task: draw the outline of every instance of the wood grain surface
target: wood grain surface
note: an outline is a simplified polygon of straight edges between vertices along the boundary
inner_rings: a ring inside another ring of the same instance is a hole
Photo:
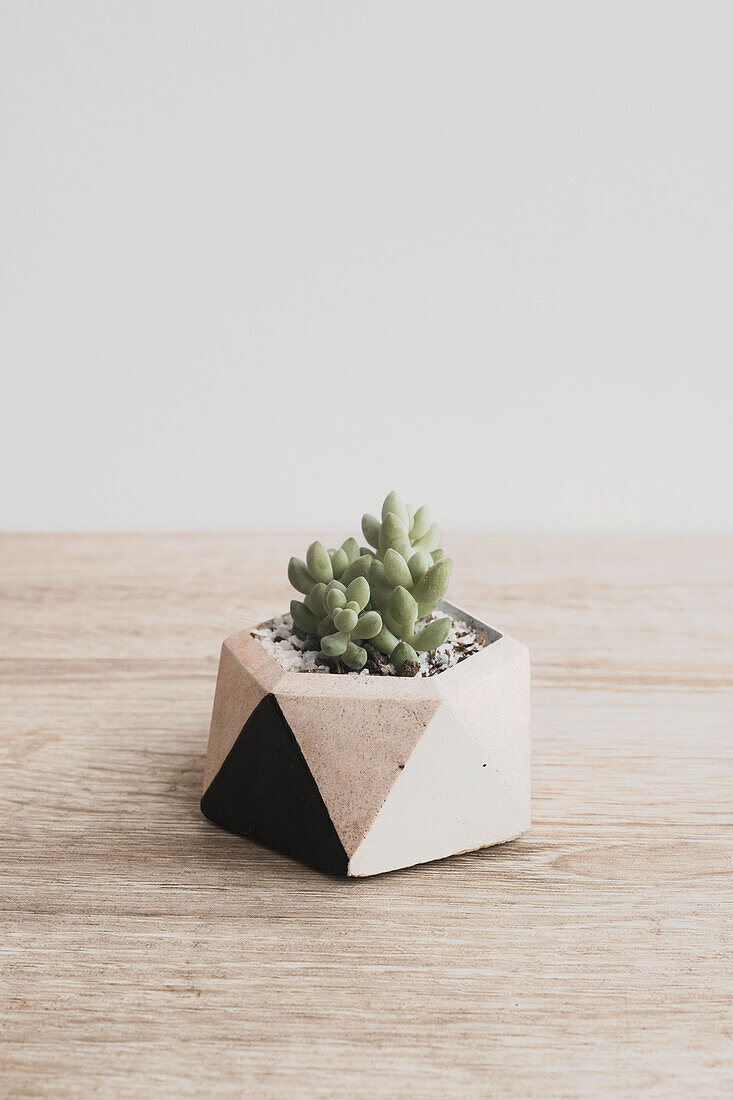
[[[456,536],[443,541],[456,560],[450,599],[529,645],[533,660],[533,827],[526,836],[505,846],[365,880],[332,880],[212,826],[198,808],[219,648],[222,638],[287,606],[286,557],[304,550],[310,535],[93,535],[0,536],[1,907],[0,1090],[3,1096],[504,1097],[720,1097],[731,1094],[730,840],[733,595],[733,537]]]

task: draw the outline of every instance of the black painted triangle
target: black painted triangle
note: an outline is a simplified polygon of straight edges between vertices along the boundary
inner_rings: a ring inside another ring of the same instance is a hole
[[[274,695],[268,693],[254,710],[201,801],[201,810],[207,818],[230,831],[257,839],[268,846],[331,874],[347,875],[348,860],[317,786],[295,737],[280,708]]]

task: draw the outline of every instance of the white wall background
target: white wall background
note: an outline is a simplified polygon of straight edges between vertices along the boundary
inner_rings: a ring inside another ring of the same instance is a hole
[[[227,528],[351,526],[394,485],[417,503],[427,500],[446,528],[731,528],[733,209],[733,4],[639,0],[582,2],[245,2],[241,0],[0,0],[0,257],[1,279],[0,526],[7,528]]]

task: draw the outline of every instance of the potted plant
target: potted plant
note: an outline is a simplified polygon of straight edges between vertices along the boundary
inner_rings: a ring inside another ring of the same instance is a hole
[[[303,560],[290,559],[288,578],[304,599],[292,601],[289,613],[227,638],[221,652],[205,770],[202,812],[214,823],[263,843],[322,870],[338,875],[367,876],[507,841],[526,831],[530,822],[529,658],[527,648],[444,600],[453,563],[440,549],[440,533],[424,506],[414,511],[392,491],[383,502],[381,520],[366,514],[361,524],[368,547],[351,538],[332,550],[314,541]]]

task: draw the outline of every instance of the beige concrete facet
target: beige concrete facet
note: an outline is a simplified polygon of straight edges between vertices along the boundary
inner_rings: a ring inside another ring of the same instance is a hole
[[[395,678],[372,677],[371,692],[362,690],[357,697],[341,698],[337,695],[295,694],[290,690],[277,690],[278,703],[300,746],[346,853],[350,857],[362,842],[409,757],[440,705],[437,698],[412,699],[409,688],[414,682],[401,679],[395,692]],[[390,698],[381,696],[377,679],[384,679]],[[328,676],[329,681],[343,681],[344,677]]]

